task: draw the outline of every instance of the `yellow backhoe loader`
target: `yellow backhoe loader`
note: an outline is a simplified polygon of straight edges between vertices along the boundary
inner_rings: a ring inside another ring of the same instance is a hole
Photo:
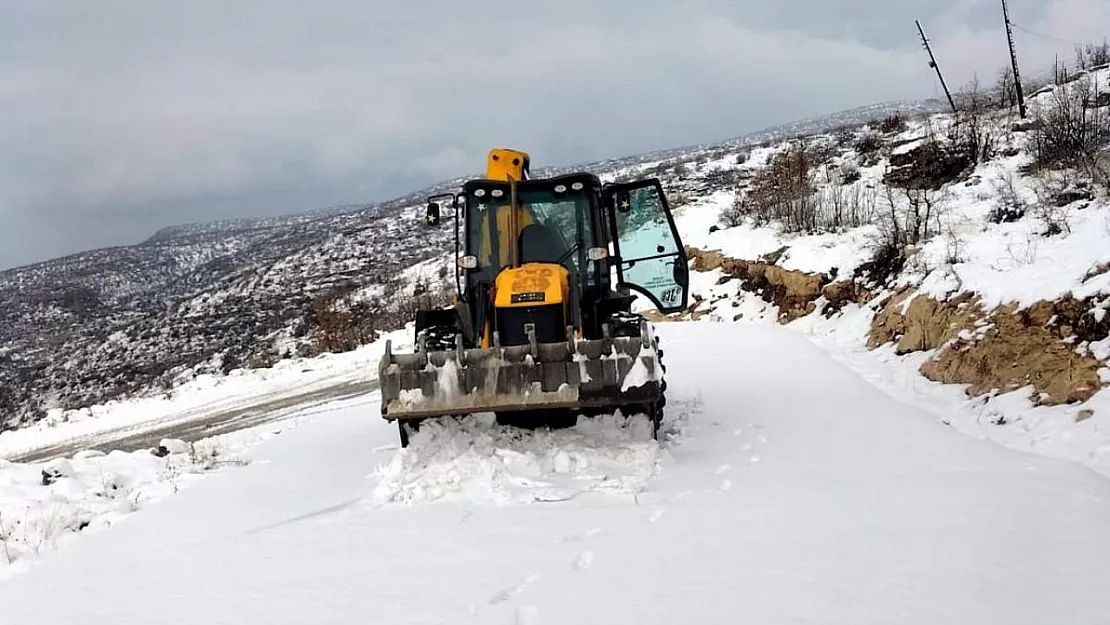
[[[647,414],[657,435],[666,399],[662,352],[650,322],[630,309],[638,291],[665,315],[688,307],[688,269],[685,251],[660,182],[654,178],[604,185],[595,174],[583,172],[532,179],[528,153],[496,147],[488,155],[485,177],[466,181],[459,192],[429,197],[424,221],[435,228],[448,216],[454,219],[457,299],[452,307],[418,312],[415,321],[415,352],[394,354],[388,341],[379,366],[382,418],[398,423],[402,447],[424,419],[487,412],[496,413],[499,422],[529,427],[574,423],[578,416],[621,411],[623,415]]]

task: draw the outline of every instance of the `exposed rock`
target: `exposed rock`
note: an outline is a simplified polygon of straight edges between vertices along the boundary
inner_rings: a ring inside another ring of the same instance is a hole
[[[1058,191],[1052,199],[1055,207],[1063,207],[1077,202],[1094,200],[1094,192],[1092,189],[1079,186],[1075,186]]]
[[[1001,307],[992,316],[993,325],[980,340],[958,340],[921,366],[921,372],[929,378],[940,382],[970,384],[967,393],[976,396],[996,390],[1011,391],[1031,384],[1036,391],[1032,399],[1038,404],[1053,405],[1086,401],[1102,387],[1098,373],[1101,363],[1096,359],[1078,354],[1073,347],[1064,343],[1050,328],[1026,325],[1024,316],[1013,305]]]
[[[777,265],[785,253],[789,248],[789,246],[783,246],[774,251],[760,256],[759,260],[762,262],[773,265]]]
[[[719,251],[704,251],[690,246],[686,246],[687,258],[692,261],[691,265],[691,269],[695,271],[705,272],[714,270],[721,267],[722,262],[726,257]]]
[[[976,321],[982,317],[982,309],[971,293],[964,293],[954,299],[941,303],[930,297],[918,295],[913,289],[904,289],[881,304],[881,312],[874,318],[868,338],[868,347],[872,349],[897,340],[896,351],[899,354],[936,349],[957,336],[961,331],[973,329]]]
[[[1100,275],[1110,272],[1110,263],[1100,263],[1088,271],[1083,278],[1084,283]]]
[[[935,190],[940,189],[943,185],[956,179],[965,171],[972,162],[970,156],[963,151],[949,148],[936,141],[927,141],[907,151],[892,153],[889,160],[891,168],[883,177],[883,181],[887,186],[909,189],[924,189]]]
[[[869,292],[852,281],[832,282],[829,275],[822,273],[811,273],[785,269],[765,260],[751,261],[730,258],[715,250],[709,252],[688,246],[687,251],[693,269],[697,271],[710,271],[720,268],[726,277],[741,280],[741,289],[757,294],[766,301],[775,305],[780,310],[779,323],[787,323],[812,313],[816,310],[819,299],[823,297],[828,302],[822,312],[830,316],[841,309],[846,303],[867,301],[871,296]],[[785,251],[785,247],[762,258],[778,260]]]
[[[844,306],[850,303],[856,303],[861,304],[869,301],[874,297],[871,292],[852,280],[844,280],[824,285],[821,294],[827,302],[821,312],[826,318],[831,317],[842,310]]]
[[[897,354],[937,349],[936,354],[921,366],[921,372],[930,379],[945,383],[968,384],[968,395],[977,396],[996,390],[1010,391],[1027,386],[1035,388],[1033,400],[1038,404],[1052,405],[1085,401],[1103,386],[1098,374],[1101,362],[1081,353],[1064,340],[1095,341],[1106,338],[1110,321],[1106,315],[1092,314],[1093,302],[1064,298],[1056,302],[1040,301],[1023,310],[1009,304],[986,314],[976,296],[968,291],[942,303],[908,288],[886,299],[873,321],[868,340],[870,349],[895,341]]]
[[[722,264],[722,268],[732,276],[741,280],[741,288],[747,291],[759,294],[762,298],[778,307],[780,323],[787,323],[811,313],[816,309],[815,300],[821,295],[822,287],[830,281],[825,274],[813,274],[792,270],[786,270],[772,264],[731,259]]]

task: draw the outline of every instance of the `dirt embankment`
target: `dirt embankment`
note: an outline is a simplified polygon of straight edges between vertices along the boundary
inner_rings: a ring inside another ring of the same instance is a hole
[[[1106,365],[1080,348],[1084,345],[1105,339],[1110,335],[1110,313],[1098,310],[1097,301],[1066,297],[1054,302],[1042,301],[1022,310],[1011,304],[987,311],[975,293],[965,292],[940,302],[909,287],[880,299],[851,280],[834,281],[826,274],[787,270],[775,265],[782,251],[752,262],[728,257],[719,252],[687,248],[693,271],[722,270],[722,280],[739,279],[743,290],[756,294],[779,309],[779,323],[787,323],[814,313],[832,316],[848,303],[871,304],[876,311],[866,343],[870,349],[893,343],[898,354],[935,351],[919,369],[927,378],[944,383],[968,384],[967,394],[977,396],[996,391],[1005,392],[1029,386],[1034,389],[1032,400],[1044,406],[1086,401],[1103,387],[1098,371]]]
[[[1049,405],[1083,402],[1103,388],[1098,371],[1104,364],[1090,355],[1080,353],[1077,346],[1105,339],[1110,329],[1110,315],[1097,313],[1094,301],[1066,297],[1054,302],[1040,301],[1023,310],[1012,304],[985,311],[975,294],[966,292],[946,301],[939,301],[907,289],[882,301],[867,341],[871,349],[894,341],[898,353],[937,350],[921,367],[921,372],[930,379],[946,383],[969,384],[968,395],[977,396],[997,390],[1006,392],[1032,385],[1034,403]]]
[[[810,273],[784,269],[775,264],[785,250],[780,250],[753,262],[728,257],[717,251],[704,251],[688,246],[687,251],[693,271],[710,271],[720,268],[727,278],[741,280],[741,289],[756,294],[766,301],[775,305],[779,311],[779,323],[786,323],[816,312],[818,305],[822,305],[820,313],[830,315],[840,310],[848,302],[863,303],[872,296],[851,280],[834,282],[829,275],[822,273]]]

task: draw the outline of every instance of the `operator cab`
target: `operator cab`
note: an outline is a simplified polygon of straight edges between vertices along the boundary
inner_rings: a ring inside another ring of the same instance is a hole
[[[428,200],[443,198],[454,212],[456,231],[456,279],[467,345],[489,341],[483,331],[487,320],[499,315],[503,306],[515,307],[530,303],[562,301],[565,313],[558,324],[568,323],[591,339],[601,334],[601,324],[614,313],[630,311],[635,291],[647,297],[657,310],[666,314],[686,309],[688,299],[688,267],[685,253],[659,180],[653,178],[626,183],[603,184],[596,175],[582,172],[546,178],[517,180],[486,178],[467,181],[457,195],[442,195]],[[565,294],[516,293],[503,305],[492,302],[498,281],[538,263],[560,265],[551,276],[564,285]]]
[[[544,180],[529,180],[516,183],[516,202],[518,207],[515,228],[517,235],[514,241],[511,205],[513,190],[508,182],[489,180],[476,180],[466,183],[463,190],[464,206],[465,249],[471,266],[467,268],[467,288],[480,281],[491,281],[502,269],[513,265],[515,250],[517,263],[546,262],[559,264],[588,284],[600,284],[608,274],[600,262],[609,252],[604,242],[608,239],[601,209],[601,182],[590,174],[573,174]]]

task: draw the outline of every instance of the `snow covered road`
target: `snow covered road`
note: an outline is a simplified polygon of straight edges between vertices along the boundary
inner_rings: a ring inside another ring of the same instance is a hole
[[[173,438],[191,442],[273,422],[324,403],[342,401],[378,389],[377,378],[367,381],[339,381],[327,386],[274,396],[263,394],[236,404],[203,409],[171,416],[148,423],[111,428],[88,435],[75,437],[39,447],[24,449],[9,456],[8,460],[21,463],[36,462],[67,457],[86,449],[133,451],[157,446],[162,438]]]
[[[71,543],[40,565],[0,585],[0,622],[27,625],[158,623],[192,624],[539,623],[844,623],[1104,624],[1109,616],[1110,482],[1075,463],[1027,455],[968,437],[878,391],[804,339],[780,328],[737,324],[684,323],[659,325],[668,365],[669,400],[665,437],[659,450],[638,420],[626,429],[606,420],[523,440],[477,418],[465,426],[423,429],[404,454],[396,449],[396,429],[377,418],[376,396],[311,418],[255,448],[251,465],[211,476],[110,529]]]

